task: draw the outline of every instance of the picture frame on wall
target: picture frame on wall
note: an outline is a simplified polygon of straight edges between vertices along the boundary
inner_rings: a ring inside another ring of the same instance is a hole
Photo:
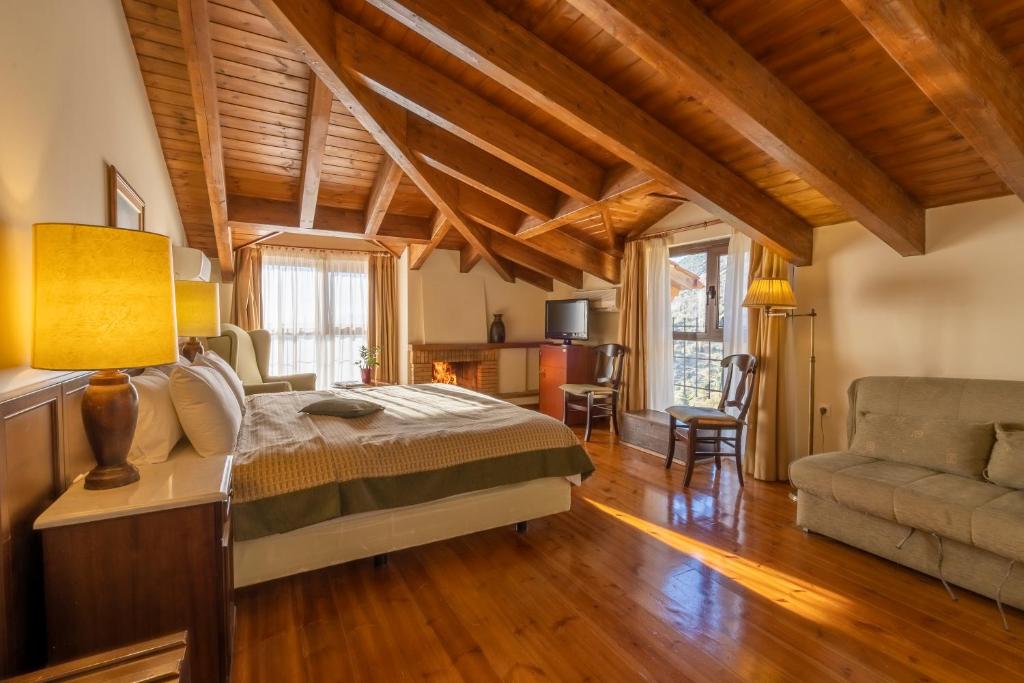
[[[145,202],[113,164],[108,164],[108,225],[115,227],[145,231]]]

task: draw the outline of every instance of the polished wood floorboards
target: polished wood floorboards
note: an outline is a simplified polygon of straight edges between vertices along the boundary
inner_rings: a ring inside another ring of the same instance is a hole
[[[588,447],[598,472],[574,491],[572,511],[531,523],[526,535],[504,528],[392,554],[389,566],[376,570],[368,559],[239,591],[234,681],[578,681],[954,681],[1024,681],[1024,614],[1011,610],[1011,632],[1003,631],[993,602],[958,589],[959,602],[950,602],[938,581],[822,537],[803,533],[793,525],[795,509],[785,485],[751,482],[741,491],[730,461],[718,474],[710,465],[698,466],[691,489],[682,491],[683,467],[678,463],[667,473],[661,459],[615,443],[609,433],[599,430]]]

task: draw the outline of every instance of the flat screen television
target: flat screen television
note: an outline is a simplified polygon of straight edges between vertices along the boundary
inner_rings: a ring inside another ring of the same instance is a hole
[[[575,299],[573,300],[550,300],[546,302],[545,335],[547,339],[560,339],[566,344],[571,344],[571,340],[588,340],[588,317],[589,303],[587,299]]]

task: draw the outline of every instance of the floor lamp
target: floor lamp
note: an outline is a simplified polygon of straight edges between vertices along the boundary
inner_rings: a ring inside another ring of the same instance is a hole
[[[807,434],[808,454],[814,454],[814,424],[815,378],[816,359],[815,354],[815,324],[817,313],[812,307],[808,313],[796,313],[797,302],[789,280],[784,278],[754,278],[751,283],[743,303],[744,307],[763,309],[768,317],[801,318],[809,318],[811,326],[809,366],[808,411],[808,427]]]

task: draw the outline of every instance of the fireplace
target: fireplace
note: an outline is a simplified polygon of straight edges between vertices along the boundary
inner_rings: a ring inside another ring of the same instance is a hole
[[[482,344],[415,344],[410,346],[410,374],[412,383],[439,383],[452,384],[493,395],[498,395],[498,357],[496,348],[487,348]]]

